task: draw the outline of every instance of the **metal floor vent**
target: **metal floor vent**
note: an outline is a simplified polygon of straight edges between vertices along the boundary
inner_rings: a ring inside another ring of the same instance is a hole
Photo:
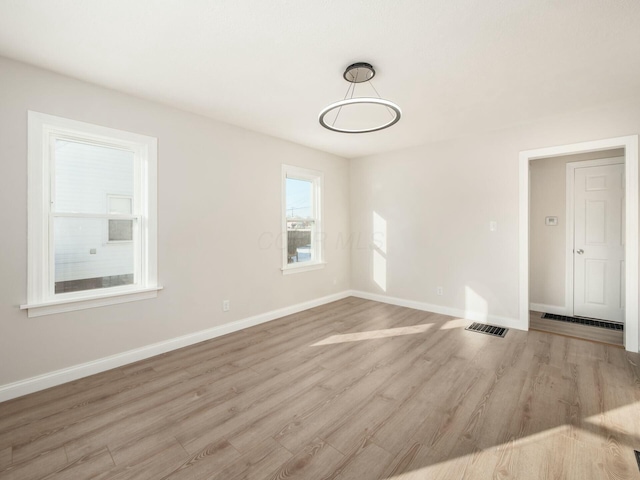
[[[640,470],[640,451],[636,450],[634,450],[635,455],[639,470]]]
[[[500,327],[487,324],[478,323],[474,322],[464,330],[467,330],[485,334],[499,337],[504,338],[508,330],[507,328]]]
[[[622,324],[606,321],[588,318],[572,317],[548,313],[544,313],[541,318],[565,322],[578,324],[600,328],[615,330],[624,330],[624,326]]]

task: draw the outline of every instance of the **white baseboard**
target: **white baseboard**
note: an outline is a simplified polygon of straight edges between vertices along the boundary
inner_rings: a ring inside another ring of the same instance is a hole
[[[197,332],[142,347],[77,365],[0,386],[0,402],[8,400],[95,374],[187,346],[227,334],[289,315],[345,298],[351,295],[351,291],[344,291],[335,294],[304,302]]]
[[[530,303],[530,310],[545,313],[549,313],[566,316],[572,316],[572,314],[568,312],[568,310],[566,307],[562,306],[549,305],[536,303]]]
[[[455,317],[483,323],[489,323],[498,326],[520,330],[528,330],[528,319],[521,320],[516,318],[502,317],[476,312],[467,311],[450,307],[443,306],[377,294],[362,291],[352,290],[349,295],[361,298],[405,307],[430,312],[447,315]]]

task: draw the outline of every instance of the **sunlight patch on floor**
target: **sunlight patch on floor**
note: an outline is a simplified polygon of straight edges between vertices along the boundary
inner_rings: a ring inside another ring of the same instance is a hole
[[[509,442],[503,443],[495,446],[496,451],[500,452],[506,448],[522,447],[547,442],[554,437],[571,438],[571,425],[563,424],[558,426],[546,429],[539,432],[533,433],[523,437],[515,439]]]
[[[635,418],[640,410],[640,401],[624,405],[616,408],[606,409],[606,415],[609,419],[613,419],[617,421],[617,423],[625,424],[627,419]],[[602,413],[599,412],[595,414],[586,418],[586,420],[596,424],[602,416]]]
[[[410,467],[407,471],[383,478],[386,480],[418,480],[445,479],[454,478],[456,479],[469,478],[464,476],[468,464],[476,461],[476,457],[487,452],[482,451],[473,451],[466,454],[459,454],[450,459],[422,466],[420,460],[417,460],[414,468]]]
[[[549,456],[549,451],[559,445],[575,441],[575,451],[584,457],[592,454],[593,449],[586,449],[582,443],[571,438],[571,425],[561,425],[540,432],[531,434],[521,438],[513,438],[507,442],[484,449],[475,448],[470,445],[468,451],[461,450],[441,461],[426,461],[421,458],[419,453],[412,464],[405,466],[406,471],[386,477],[385,480],[424,480],[434,478],[453,478],[457,479],[494,478],[486,474],[492,470],[496,473],[500,473],[500,478],[541,478],[538,473],[546,470],[545,457]],[[515,476],[523,463],[534,469],[521,476]],[[504,465],[503,459],[508,459],[517,463],[510,465]],[[563,476],[553,478],[580,478]]]
[[[430,329],[433,324],[424,324],[412,326],[370,331],[333,335],[310,346],[318,346],[352,342],[401,336],[423,333]]]
[[[617,431],[612,433],[620,435],[620,438],[627,436],[634,437],[635,440],[633,445],[635,449],[640,449],[640,422],[637,422],[638,414],[640,411],[640,402],[635,402],[615,408],[609,409],[604,413],[599,412],[586,418],[585,421],[598,429],[603,429],[603,419],[606,418],[606,422],[610,426],[615,425]]]
[[[471,321],[464,319],[455,319],[448,321],[441,326],[439,330],[444,330],[458,328],[466,328],[471,322]]]

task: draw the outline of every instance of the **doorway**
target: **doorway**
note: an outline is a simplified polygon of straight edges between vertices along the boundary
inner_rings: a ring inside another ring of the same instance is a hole
[[[537,265],[532,265],[532,252],[536,247],[531,238],[534,229],[530,227],[530,221],[540,222],[539,213],[530,212],[532,193],[530,166],[541,160],[551,161],[556,157],[580,154],[589,154],[608,158],[611,165],[619,165],[610,169],[607,165],[586,164],[573,166],[573,184],[577,174],[582,185],[589,180],[590,186],[582,191],[579,198],[584,218],[575,220],[582,223],[581,230],[589,238],[574,238],[572,243],[566,242],[567,256],[565,266],[567,272],[578,273],[577,277],[573,276],[572,293],[568,295],[569,283],[568,279],[564,288],[558,285],[557,276],[554,292],[566,293],[563,302],[556,302],[557,314],[565,314],[590,316],[597,305],[601,307],[597,316],[615,318],[616,294],[611,292],[608,278],[613,278],[616,268],[609,267],[617,262],[619,289],[617,296],[618,317],[624,324],[624,345],[627,350],[637,352],[639,340],[638,335],[638,136],[630,136],[526,151],[520,153],[520,321],[529,328],[530,319],[531,295],[538,295],[529,275],[536,274]],[[614,251],[611,260],[603,260],[597,248],[603,247],[602,235],[609,239],[616,227],[614,222],[606,219],[613,214],[620,218],[619,241],[622,245],[617,258]],[[610,184],[616,176],[620,176],[621,197],[626,208],[620,204],[617,211],[609,203],[616,194],[615,189],[609,190],[606,184]],[[543,219],[549,229],[556,228],[555,232],[569,228],[569,223],[563,228],[559,221],[560,215],[548,214]],[[613,157],[606,151],[620,149],[622,159]],[[585,202],[590,202],[588,212],[583,209]],[[591,161],[586,159],[573,159],[581,161]],[[530,214],[536,213],[537,219]]]

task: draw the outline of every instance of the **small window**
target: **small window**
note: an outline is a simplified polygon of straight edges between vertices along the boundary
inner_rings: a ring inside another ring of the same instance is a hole
[[[287,273],[319,268],[323,266],[321,206],[322,190],[322,173],[315,171],[287,165],[283,165],[283,237],[284,241],[283,258],[283,272]]]
[[[110,219],[108,227],[108,242],[112,243],[119,242],[129,242],[133,241],[133,220]]]
[[[28,304],[23,306],[33,316],[85,308],[155,296],[157,289],[156,188],[157,140],[153,138],[29,111],[29,263]]]
[[[133,235],[134,221],[132,203],[132,197],[126,196],[109,195],[107,200],[108,206],[107,214],[116,215],[130,216],[130,219],[108,219],[108,243],[129,242],[133,241]]]

